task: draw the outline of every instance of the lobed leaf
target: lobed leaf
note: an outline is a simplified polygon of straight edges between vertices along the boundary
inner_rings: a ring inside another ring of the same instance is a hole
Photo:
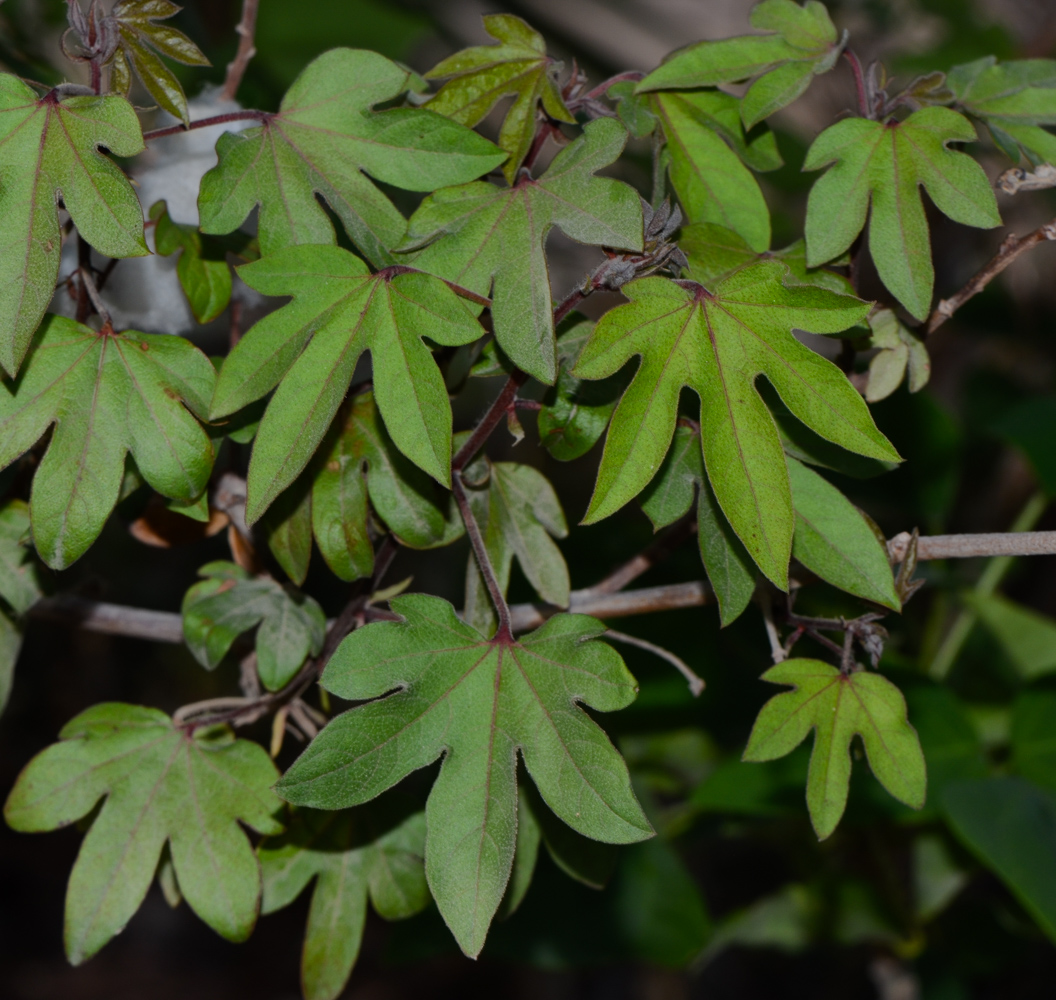
[[[466,954],[477,955],[509,881],[517,836],[517,753],[547,804],[565,823],[586,836],[615,843],[631,843],[650,836],[652,831],[631,790],[625,763],[600,729],[577,705],[607,712],[628,705],[635,695],[635,684],[615,650],[594,640],[605,627],[583,615],[558,615],[522,639],[490,641],[456,617],[452,606],[438,598],[417,594],[392,599],[391,605],[404,620],[371,624],[349,635],[328,664],[321,682],[341,698],[367,702],[333,719],[288,771],[276,788],[289,802],[325,809],[343,808],[369,801],[414,771],[445,758],[426,806],[426,876],[442,915]]]
[[[180,892],[197,915],[221,935],[236,942],[247,939],[255,924],[260,898],[260,867],[241,822],[261,833],[274,834],[282,830],[274,815],[281,804],[270,788],[278,773],[262,748],[251,741],[196,738],[159,710],[110,702],[89,708],[63,727],[59,741],[38,754],[21,773],[5,805],[4,818],[13,829],[30,833],[58,829],[93,815],[70,877],[66,903],[65,940],[67,957],[75,965],[85,961],[123,929],[142,902],[157,870],[163,848],[168,845]]]

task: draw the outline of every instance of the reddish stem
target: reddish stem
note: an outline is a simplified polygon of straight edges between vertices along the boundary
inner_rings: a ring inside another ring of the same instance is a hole
[[[873,119],[874,115],[869,105],[863,70],[860,61],[855,53],[849,49],[845,49],[843,53],[851,67],[855,82],[859,112],[862,117]]]
[[[200,128],[236,121],[255,120],[262,123],[267,121],[274,117],[270,113],[256,110],[246,110],[217,115],[195,121],[186,126],[179,124],[146,132],[142,135],[145,142],[166,136]]]

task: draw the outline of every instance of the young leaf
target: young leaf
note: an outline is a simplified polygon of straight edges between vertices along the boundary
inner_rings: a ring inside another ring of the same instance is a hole
[[[274,816],[281,804],[270,788],[278,773],[261,746],[247,740],[196,738],[158,710],[118,703],[102,703],[83,712],[62,728],[60,740],[33,758],[20,775],[6,803],[3,815],[13,830],[39,832],[65,827],[93,813],[101,798],[106,800],[93,818],[70,876],[66,905],[65,942],[68,959],[76,966],[93,955],[124,927],[141,904],[152,881],[164,846],[168,843],[180,890],[194,912],[218,933],[232,941],[246,940],[255,925],[260,896],[260,865],[240,822],[263,834],[276,834],[282,829]]]
[[[618,400],[629,381],[620,374],[595,382],[585,382],[570,374],[593,329],[594,323],[582,319],[557,337],[557,346],[560,368],[556,384],[547,392],[538,415],[538,431],[541,442],[551,456],[560,461],[570,461],[580,457],[590,450],[603,434]]]
[[[9,499],[0,504],[0,595],[17,615],[23,615],[42,596],[41,575],[31,550],[30,521],[29,505],[19,499]]]
[[[897,611],[902,609],[886,551],[860,512],[833,486],[815,472],[789,457],[787,463],[796,518],[792,553],[794,557],[808,569],[840,589]]]
[[[232,288],[231,271],[226,259],[228,252],[249,261],[258,258],[251,238],[238,232],[227,237],[204,236],[196,227],[175,222],[169,215],[165,201],[159,201],[150,208],[149,217],[155,221],[154,239],[156,252],[164,256],[180,253],[176,273],[196,320],[200,324],[209,323],[223,312],[230,300]]]
[[[568,607],[570,587],[568,571],[564,558],[552,539],[567,537],[567,525],[557,496],[547,478],[531,467],[509,462],[492,463],[484,456],[467,468],[465,477],[466,493],[503,594],[507,590],[514,556],[518,560],[521,570],[542,601],[560,607]],[[491,634],[498,623],[474,556],[470,553],[466,576],[464,620],[483,634]]]
[[[725,626],[736,619],[745,610],[755,590],[755,571],[754,564],[719,507],[704,470],[699,429],[679,424],[676,428],[671,447],[658,473],[642,493],[641,507],[657,530],[676,521],[688,512],[697,493],[697,535],[702,561],[717,598],[721,624]]]
[[[465,303],[437,277],[396,267],[371,274],[361,259],[338,247],[302,246],[285,249],[239,269],[240,276],[252,288],[269,295],[292,295],[294,301],[256,322],[227,357],[218,380],[212,407],[213,417],[229,415],[279,385],[267,407],[256,438],[248,475],[247,521],[254,522],[306,466],[325,435],[348,388],[362,352],[371,351],[375,397],[392,439],[407,457],[445,486],[450,484],[451,418],[447,390],[423,337],[446,346],[466,344],[482,336],[482,330]]]
[[[868,318],[871,331],[869,346],[880,350],[870,361],[865,395],[868,402],[877,402],[892,394],[899,387],[908,369],[908,387],[910,392],[917,392],[928,382],[930,375],[930,358],[924,341],[913,331],[900,322],[891,309],[879,309]]]
[[[376,699],[334,718],[288,771],[276,788],[287,801],[332,810],[368,801],[416,770],[445,757],[427,804],[426,875],[441,913],[466,954],[478,954],[510,875],[517,839],[517,752],[548,806],[566,823],[586,836],[618,844],[645,839],[653,833],[632,792],[626,766],[601,729],[576,706],[580,703],[602,712],[627,706],[635,695],[635,684],[616,651],[593,640],[605,633],[603,625],[584,615],[558,615],[521,640],[489,641],[457,618],[450,604],[430,595],[396,597],[390,604],[404,621],[369,624],[347,638],[325,669],[322,684],[336,695],[352,700]]]
[[[749,128],[792,102],[806,90],[814,76],[831,70],[842,51],[843,42],[837,43],[837,32],[823,4],[810,0],[802,7],[790,0],[765,0],[753,8],[750,18],[753,27],[773,34],[739,36],[722,40],[697,42],[673,53],[638,85],[637,92],[699,88],[755,78],[744,97],[741,111],[745,126]]]
[[[856,734],[861,737],[872,772],[893,797],[918,810],[924,805],[926,782],[925,762],[917,735],[907,720],[905,701],[898,689],[883,676],[863,671],[847,674],[818,660],[792,659],[769,669],[761,678],[772,683],[788,685],[794,689],[771,698],[759,713],[743,757],[745,761],[766,761],[785,756],[802,743],[812,728],[816,731],[807,782],[807,802],[814,829],[820,840],[830,836],[845,810],[851,770],[851,742]]]
[[[914,317],[924,321],[930,311],[934,279],[929,232],[918,186],[923,185],[939,210],[958,223],[989,229],[1001,224],[993,191],[981,166],[968,155],[948,148],[948,143],[975,141],[975,130],[968,120],[948,108],[928,107],[915,112],[903,121],[882,122],[850,117],[826,129],[814,142],[807,154],[803,170],[817,170],[835,163],[810,189],[806,222],[807,264],[813,268],[845,252],[865,226],[870,203],[869,248],[881,280]]]
[[[80,236],[105,255],[116,259],[149,254],[143,235],[142,209],[135,192],[120,168],[100,151],[102,147],[117,156],[133,156],[144,149],[138,117],[126,100],[115,96],[96,97],[78,96],[59,101],[51,94],[38,100],[33,90],[12,75],[0,74],[0,263],[0,364],[9,375],[15,375],[54,293],[58,275],[62,241],[58,215],[59,195]]]
[[[555,63],[547,56],[544,38],[519,17],[505,14],[483,16],[485,30],[500,44],[464,49],[447,58],[425,74],[427,79],[451,78],[427,104],[428,108],[470,127],[477,125],[503,97],[513,96],[514,100],[506,112],[499,134],[498,146],[510,155],[502,168],[508,183],[512,184],[535,136],[539,105],[550,118],[569,123],[576,122],[565,104],[554,78]]]
[[[505,155],[484,138],[445,117],[424,109],[394,108],[374,113],[370,108],[395,98],[407,89],[411,73],[374,52],[338,48],[325,53],[308,65],[284,96],[279,113],[263,118],[260,127],[223,135],[217,143],[218,165],[203,177],[199,199],[202,232],[222,235],[238,228],[259,204],[259,241],[264,255],[297,243],[336,243],[333,227],[316,194],[321,196],[342,222],[350,238],[375,267],[395,263],[389,251],[403,239],[406,226],[403,216],[363,173],[395,187],[426,192],[479,177],[505,159]]]
[[[735,271],[762,258],[778,260],[789,268],[790,276],[788,282],[821,287],[840,294],[854,295],[854,287],[846,277],[824,268],[806,268],[806,245],[801,239],[782,249],[757,254],[739,234],[723,227],[709,223],[699,223],[683,227],[679,239],[679,246],[687,256],[689,277],[708,287],[729,276]]]
[[[295,811],[286,833],[264,841],[258,849],[263,879],[262,913],[266,915],[288,906],[315,880],[305,933],[301,970],[302,988],[306,1000],[333,1000],[343,991],[359,952],[366,917],[368,895],[376,911],[388,920],[403,919],[420,911],[430,902],[423,864],[426,817],[421,812],[395,817],[373,807],[342,812]]]
[[[118,500],[125,469],[125,453],[131,453],[142,476],[155,490],[172,499],[192,501],[202,493],[212,468],[213,449],[208,436],[192,413],[204,418],[213,387],[215,371],[205,355],[183,338],[130,331],[98,333],[69,319],[51,315],[42,325],[29,358],[15,381],[0,383],[0,467],[5,467],[29,449],[54,425],[48,449],[35,473],[30,503],[34,542],[43,560],[54,569],[66,568],[92,545]]]
[[[184,635],[189,649],[202,665],[211,670],[219,664],[238,636],[259,625],[256,637],[257,668],[262,682],[268,690],[279,690],[295,675],[309,654],[314,655],[320,651],[325,636],[326,622],[324,613],[317,603],[291,586],[283,586],[269,578],[255,578],[234,563],[219,561],[201,567],[198,574],[205,578],[187,591],[182,606]]]
[[[959,108],[986,123],[999,147],[1016,159],[1017,145],[1032,163],[1056,161],[1056,137],[1040,126],[1056,124],[1056,61],[1043,59],[1017,60],[999,64],[994,56],[988,56],[967,64],[956,66],[947,75],[946,82]]]
[[[635,354],[643,361],[612,417],[593,498],[583,523],[592,523],[616,511],[648,484],[663,460],[674,433],[680,392],[687,385],[700,396],[703,454],[708,476],[722,511],[761,570],[780,587],[785,588],[794,522],[791,495],[780,441],[772,418],[753,383],[763,373],[792,412],[819,434],[847,449],[876,458],[897,459],[897,454],[875,426],[862,399],[834,365],[800,343],[791,333],[793,327],[827,334],[842,331],[860,320],[869,309],[866,303],[819,288],[783,284],[788,269],[777,261],[761,261],[736,272],[709,291],[697,284],[650,277],[631,282],[622,288],[630,303],[611,310],[600,320],[573,373],[578,377],[598,378],[613,374]]]
[[[149,93],[162,108],[189,125],[189,118],[185,94],[178,80],[159,58],[159,54],[186,65],[209,66],[209,61],[193,41],[181,31],[166,25],[158,25],[155,21],[171,18],[182,9],[167,0],[119,0],[109,15],[117,29],[117,49],[111,64],[111,90],[127,97],[130,89],[132,70],[136,73]]]
[[[483,295],[493,294],[492,312],[498,344],[515,365],[547,384],[553,384],[558,374],[549,275],[545,251],[546,236],[555,224],[571,238],[582,243],[641,251],[643,243],[643,220],[640,199],[631,187],[615,179],[594,177],[594,173],[618,159],[628,134],[616,120],[601,118],[586,125],[583,134],[560,152],[540,179],[526,177],[507,190],[482,182],[441,190],[426,198],[410,220],[404,251],[422,247],[407,262]]]
[[[719,91],[662,92],[652,96],[651,107],[662,124],[669,152],[671,182],[690,223],[715,223],[738,233],[759,253],[769,248],[771,235],[769,211],[757,182],[744,163],[758,170],[773,170],[782,164],[773,134],[768,131],[748,143],[742,130],[738,99]]]

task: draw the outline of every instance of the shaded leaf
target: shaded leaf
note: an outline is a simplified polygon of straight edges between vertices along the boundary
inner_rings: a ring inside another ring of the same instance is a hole
[[[410,220],[404,250],[416,250],[407,262],[483,295],[490,294],[497,343],[515,365],[547,384],[553,384],[558,373],[549,274],[545,251],[546,236],[555,225],[577,242],[640,251],[644,242],[641,202],[633,188],[617,180],[593,176],[596,171],[616,161],[623,149],[628,134],[616,120],[601,118],[586,125],[583,134],[560,152],[540,179],[523,178],[507,190],[482,182],[443,189],[427,197]]]
[[[1056,433],[1056,397],[1043,396],[1028,399],[1012,407],[992,428],[999,435],[1018,447],[1026,456],[1032,466],[1041,486],[1049,497],[1056,495],[1056,451],[1051,447]]]
[[[845,498],[841,492],[817,473],[789,457],[787,461],[796,521],[792,552],[794,557],[809,570],[840,589],[897,611],[902,609],[886,550],[861,512]]]
[[[837,367],[794,339],[792,327],[827,333],[840,332],[866,315],[867,304],[822,289],[783,284],[788,269],[777,261],[761,261],[736,272],[709,291],[697,284],[650,277],[631,282],[622,289],[631,302],[609,311],[598,323],[572,374],[595,379],[613,374],[634,355],[642,356],[641,365],[612,417],[593,498],[583,523],[592,523],[616,511],[648,484],[664,459],[675,428],[680,391],[686,385],[700,396],[704,460],[710,482],[724,514],[762,572],[784,589],[794,523],[791,496],[779,438],[772,417],[754,385],[758,374],[765,374],[790,410],[819,434],[845,448],[874,458],[897,459],[895,451],[874,425],[864,402]]]
[[[544,38],[520,18],[510,14],[493,14],[483,16],[484,28],[499,44],[464,49],[445,59],[426,74],[427,79],[451,78],[427,104],[428,108],[470,127],[477,125],[502,98],[513,96],[514,100],[507,109],[499,133],[498,146],[509,154],[502,170],[511,185],[534,139],[540,107],[550,118],[574,124],[575,119],[567,109],[555,80],[557,67],[547,55]]]
[[[234,563],[219,561],[201,567],[198,574],[205,579],[191,587],[184,596],[182,607],[184,635],[189,649],[202,665],[211,670],[219,664],[239,635],[259,625],[256,640],[257,670],[267,690],[279,690],[295,675],[309,654],[316,655],[322,647],[326,626],[325,615],[317,603],[291,586],[283,586],[267,577],[255,578]]]
[[[924,321],[930,311],[934,280],[929,232],[919,189],[923,185],[939,210],[956,222],[987,229],[1001,224],[993,191],[981,166],[967,154],[947,148],[950,142],[971,142],[977,137],[969,120],[945,107],[926,107],[913,113],[903,121],[878,122],[860,118],[847,118],[826,129],[813,143],[804,162],[804,170],[816,170],[836,164],[814,183],[809,196],[806,224],[807,264],[815,267],[846,251],[864,227],[870,206],[869,249],[881,280],[914,317]]]
[[[0,217],[5,221],[0,231],[0,364],[10,376],[17,371],[55,291],[62,244],[58,215],[59,197],[80,235],[105,256],[119,259],[149,254],[143,235],[142,206],[122,170],[101,152],[102,147],[116,156],[131,157],[144,149],[139,121],[130,104],[118,96],[76,96],[58,102],[50,95],[38,100],[35,92],[14,76],[0,73]]]
[[[652,831],[631,790],[625,763],[603,733],[576,705],[607,712],[628,705],[635,695],[635,685],[617,653],[605,644],[589,641],[603,634],[605,626],[583,615],[558,615],[521,640],[489,641],[457,618],[452,607],[438,598],[417,594],[392,599],[391,605],[404,621],[369,624],[347,638],[325,669],[321,683],[331,692],[349,700],[375,699],[334,718],[284,776],[276,789],[289,801],[330,810],[369,801],[416,769],[445,757],[427,804],[426,874],[441,913],[466,954],[477,955],[504,893],[513,862],[517,824],[517,751],[548,806],[565,822],[586,836],[624,844],[649,837]]]
[[[869,316],[869,324],[871,331],[869,347],[880,349],[870,362],[865,394],[868,402],[877,402],[892,394],[897,389],[908,371],[908,387],[910,392],[916,392],[923,388],[930,378],[930,358],[924,341],[913,331],[900,322],[893,310],[879,309]]]
[[[364,262],[342,248],[322,246],[289,247],[239,269],[240,277],[255,290],[271,295],[292,295],[294,301],[256,322],[226,358],[218,380],[211,410],[214,418],[232,413],[279,385],[268,405],[256,437],[247,480],[247,520],[252,524],[303,470],[322,441],[348,389],[361,353],[370,351],[375,397],[391,438],[406,456],[445,486],[450,484],[451,436],[450,404],[443,380],[423,336],[440,345],[467,344],[483,334],[464,301],[433,275],[396,268],[371,274]]]
[[[968,591],[961,597],[976,613],[981,621],[998,642],[1021,677],[1028,681],[1056,670],[1056,620],[997,594],[983,595]]]
[[[4,612],[0,611],[0,713],[6,708],[13,685],[15,668],[21,648],[23,636],[21,626],[9,618]]]
[[[263,880],[262,914],[268,914],[288,906],[314,881],[302,955],[301,978],[305,1000],[333,1000],[343,991],[359,953],[369,898],[377,912],[389,920],[402,919],[421,911],[430,901],[423,868],[425,817],[420,811],[406,815],[374,807],[333,813],[297,810],[287,830],[278,837],[266,839],[258,848]]]
[[[187,341],[175,336],[142,334],[135,331],[98,333],[67,318],[50,315],[41,327],[28,360],[16,380],[0,383],[0,467],[5,467],[36,444],[53,427],[47,450],[34,476],[30,505],[34,542],[44,562],[57,570],[72,564],[94,542],[118,500],[125,469],[125,453],[131,453],[143,478],[158,492],[172,499],[192,501],[201,494],[211,471],[214,448],[194,414],[204,418],[214,381],[214,369],[204,354]]]
[[[493,462],[482,456],[465,471],[466,494],[503,594],[507,591],[514,558],[541,600],[557,607],[568,607],[570,588],[568,570],[561,552],[551,538],[566,538],[568,531],[561,504],[549,481],[537,470],[528,466],[509,462]],[[490,635],[498,624],[485,585],[472,551],[467,564],[464,617],[466,622],[483,634]]]
[[[1013,765],[1018,773],[1051,792],[1056,792],[1056,692],[1037,690],[1027,690],[1019,696],[1013,706],[1010,735]]]
[[[94,705],[69,722],[60,733],[60,741],[41,752],[24,768],[6,803],[4,815],[11,828],[29,833],[65,827],[93,813],[101,798],[106,800],[93,818],[70,876],[66,905],[65,942],[68,959],[76,966],[91,956],[123,929],[141,904],[152,881],[164,846],[168,844],[180,890],[194,912],[220,935],[234,941],[246,940],[254,927],[260,899],[260,869],[241,821],[260,833],[278,833],[281,827],[274,817],[280,803],[270,788],[278,773],[262,748],[251,741],[192,736],[158,710],[117,703]]]
[[[299,587],[303,584],[309,568],[312,546],[312,529],[311,482],[308,476],[303,475],[282,493],[261,520],[260,526],[270,551],[289,578]]]
[[[375,52],[337,48],[325,53],[309,64],[286,93],[278,113],[264,118],[260,127],[222,135],[217,144],[219,163],[202,180],[199,201],[202,232],[217,234],[233,232],[259,204],[259,236],[262,253],[268,254],[294,243],[335,243],[334,228],[315,195],[322,197],[343,224],[350,238],[375,266],[394,263],[389,251],[403,239],[406,220],[365,174],[389,185],[422,192],[471,180],[499,164],[506,156],[483,137],[440,115],[424,109],[395,108],[373,113],[371,107],[390,101],[408,89],[411,73]]]
[[[747,761],[768,761],[788,754],[814,730],[815,737],[807,783],[807,802],[812,824],[820,840],[830,836],[845,810],[851,771],[851,742],[856,734],[861,737],[872,772],[891,795],[913,808],[920,809],[925,801],[926,776],[925,761],[917,735],[906,719],[906,703],[896,686],[878,674],[861,671],[843,675],[837,668],[817,660],[790,659],[768,670],[761,679],[795,688],[772,698],[762,709],[754,725],[743,759]]]
[[[41,573],[32,553],[30,530],[30,506],[19,499],[9,499],[0,503],[0,595],[17,616],[23,615],[42,595]]]

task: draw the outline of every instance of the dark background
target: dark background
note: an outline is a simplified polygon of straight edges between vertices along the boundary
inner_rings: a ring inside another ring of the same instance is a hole
[[[627,874],[601,894],[574,885],[543,859],[524,908],[494,933],[478,963],[462,958],[433,910],[397,927],[372,917],[347,996],[360,1000],[425,996],[632,1000],[874,997],[933,1000],[1052,997],[1056,954],[995,878],[979,873],[921,940],[907,941],[884,906],[854,910],[835,906],[804,940],[791,935],[782,947],[713,949],[705,954],[679,906],[648,908],[649,942],[626,926]],[[928,390],[912,398],[904,389],[874,409],[878,422],[908,461],[898,472],[868,484],[839,481],[890,535],[917,526],[924,532],[1005,530],[1037,484],[1031,465],[996,429],[1011,406],[1053,392],[1056,249],[1043,246],[1018,263],[930,341],[934,375]],[[81,838],[76,829],[27,837],[0,827],[0,996],[24,1000],[286,999],[298,996],[297,969],[307,899],[261,921],[248,944],[228,945],[181,907],[171,911],[155,888],[125,933],[79,970],[67,967],[61,945],[64,886]],[[493,9],[518,13],[545,33],[559,58],[578,60],[596,81],[624,69],[650,69],[670,48],[746,30],[749,0],[525,0],[496,7],[473,0],[262,0],[255,57],[239,96],[246,106],[273,109],[305,62],[335,44],[372,48],[423,71],[454,49],[487,41],[478,16]],[[606,725],[650,779],[670,819],[681,796],[721,761],[738,754],[766,692],[756,679],[769,661],[765,637],[754,610],[720,635],[712,608],[635,619],[623,627],[669,646],[707,679],[708,689],[696,703],[666,667],[630,649],[625,658],[643,686],[638,704]],[[907,852],[897,822],[855,781],[849,814],[837,835],[820,847],[812,839],[802,805],[775,820],[746,823],[711,814],[674,822],[676,845],[713,925],[790,882],[822,881],[835,899],[843,889],[903,878]],[[76,713],[101,700],[124,700],[165,708],[237,690],[237,668],[229,664],[207,675],[183,648],[96,635],[39,622],[30,624],[10,705],[0,722],[0,793],[6,794],[21,767]],[[829,8],[863,58],[880,58],[901,77],[994,53],[1003,58],[1051,56],[1056,45],[1056,4],[1045,0],[899,0],[889,3],[842,0]],[[51,581],[54,587],[148,608],[176,610],[199,565],[227,554],[221,538],[168,552],[146,548],[127,533],[134,506],[114,520],[86,558]],[[775,247],[799,236],[810,177],[798,172],[805,146],[854,98],[850,76],[842,63],[774,122],[787,167],[762,179],[774,215]],[[972,582],[980,568],[971,563],[925,569],[931,584],[894,624],[889,662],[910,672],[927,659],[949,617],[947,595]],[[63,4],[10,0],[0,8],[0,59],[44,79],[76,72],[54,56]],[[649,525],[636,509],[572,534],[562,545],[576,586],[587,586],[649,541]],[[206,82],[219,82],[234,49],[235,0],[193,0],[175,22],[198,42],[214,63],[213,71],[180,71],[190,97]],[[937,294],[953,291],[995,250],[1001,236],[934,219]],[[983,707],[1008,698],[999,649],[976,629],[950,682],[964,697]],[[389,579],[415,574],[415,587],[461,601],[465,543],[437,555],[401,553]],[[1037,558],[1017,568],[1005,593],[1041,611],[1056,614],[1054,560]],[[583,515],[599,449],[573,467],[541,463],[557,484],[570,524]],[[1023,233],[1054,215],[1054,200],[1044,194],[999,204],[1009,229]],[[555,239],[555,293],[571,288],[591,259]],[[700,577],[698,556],[690,548],[642,580],[645,585]],[[306,586],[333,615],[342,604],[342,590],[317,561]],[[466,427],[495,385],[477,382],[456,410],[456,427]],[[632,150],[626,179],[646,183],[648,150]],[[514,451],[496,434],[496,449],[532,462],[534,429],[526,418],[529,440]],[[819,611],[841,607],[835,593],[815,597]],[[982,154],[992,177],[1007,166],[993,153]],[[528,599],[526,584],[515,578],[512,599]],[[1056,528],[1051,512],[1038,527]],[[249,734],[267,742],[266,727]]]

